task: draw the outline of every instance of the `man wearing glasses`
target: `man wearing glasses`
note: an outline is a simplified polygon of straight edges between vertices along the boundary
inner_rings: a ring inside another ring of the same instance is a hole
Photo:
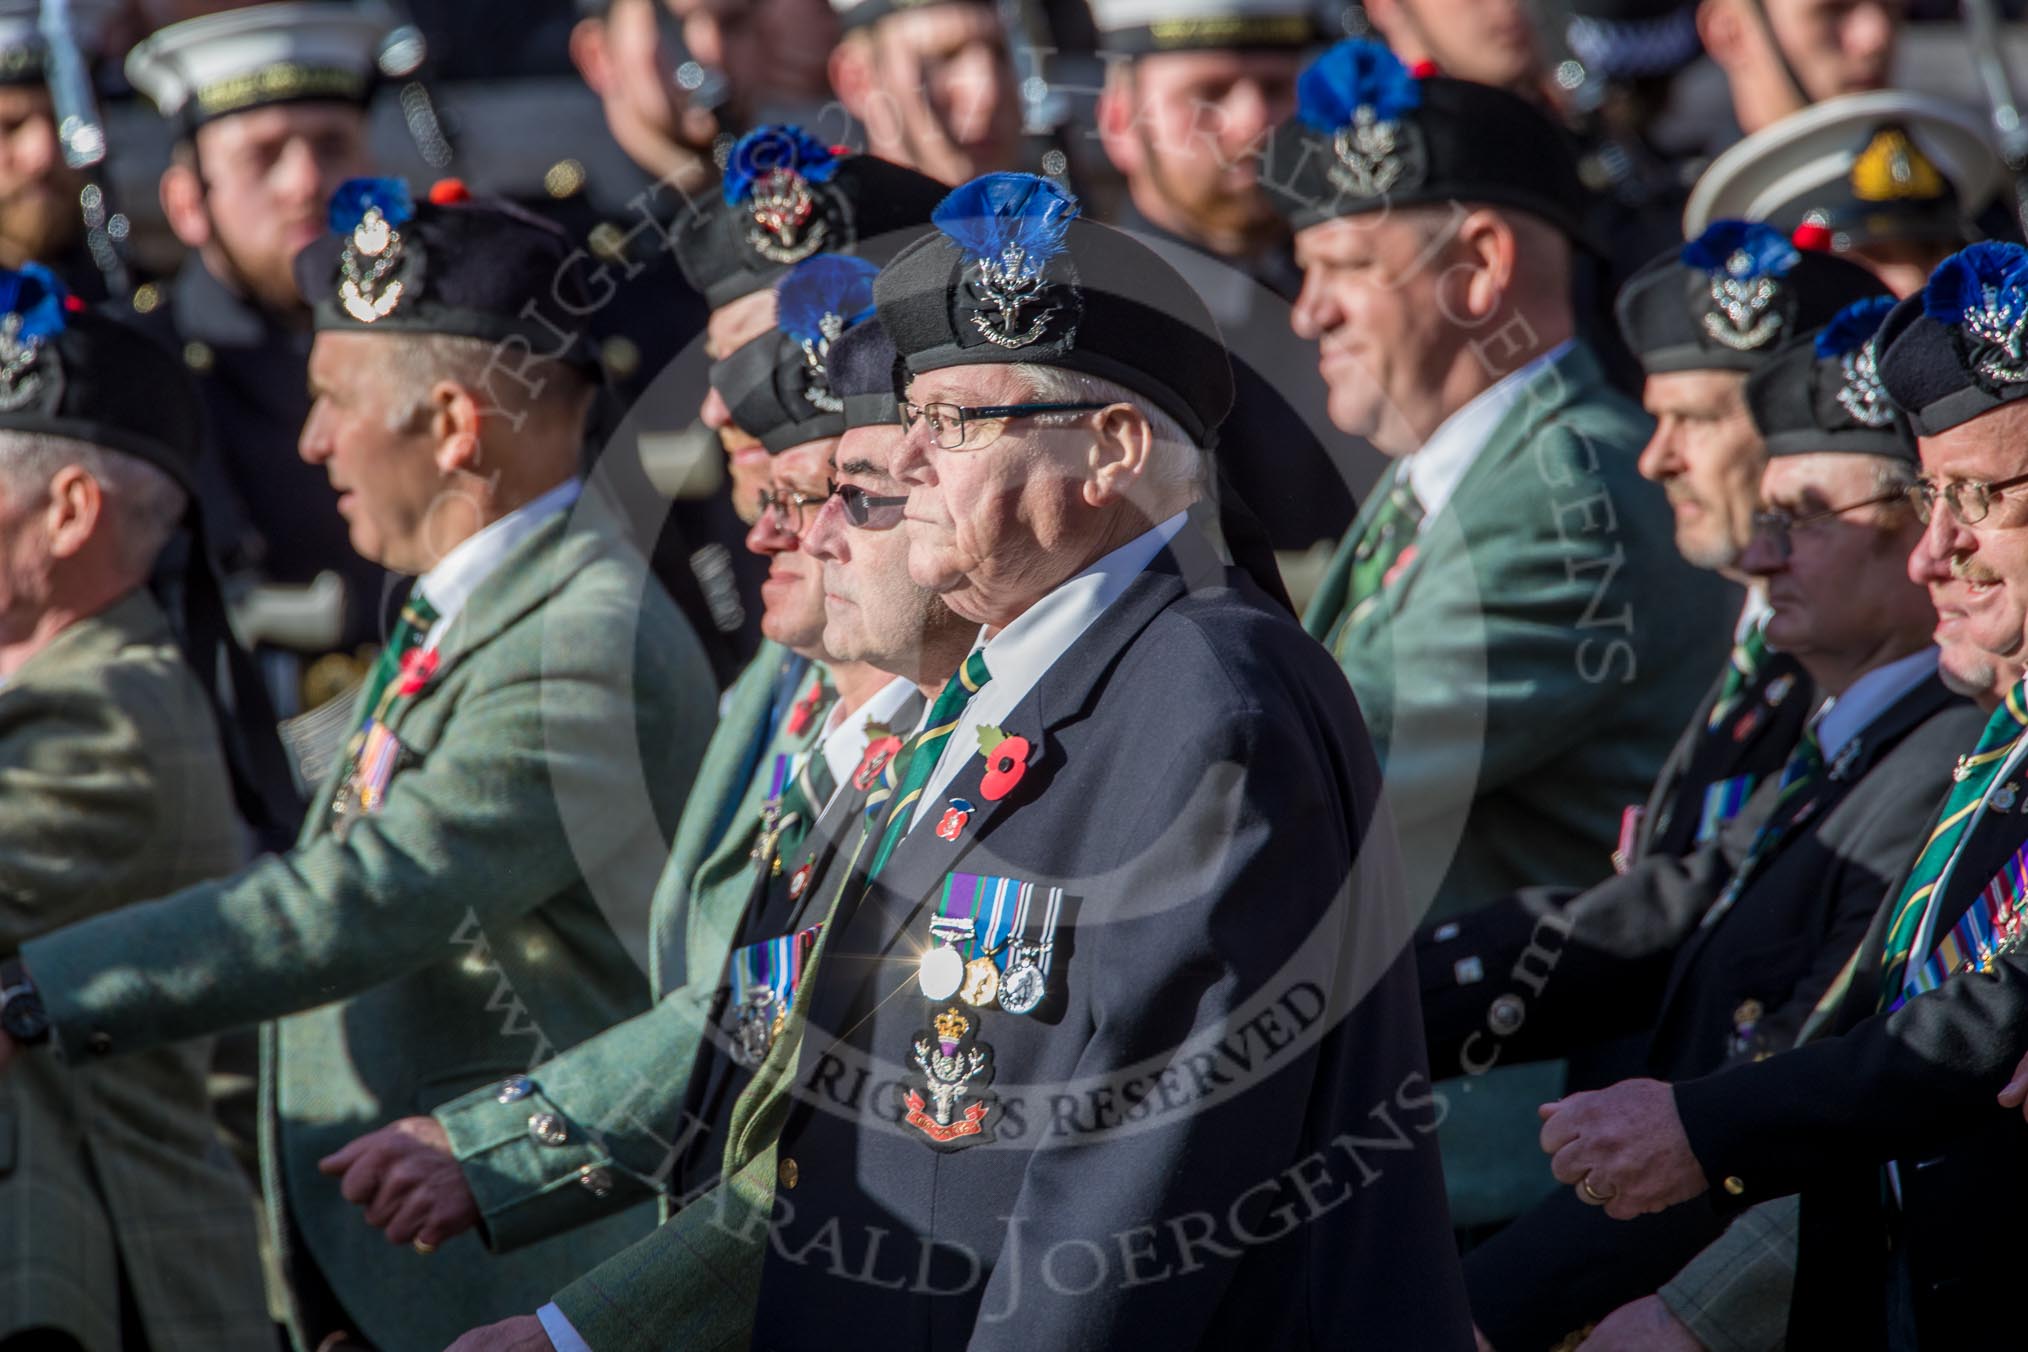
[[[2009,1336],[1974,1294],[1986,1272],[2018,1270],[2028,1251],[2019,1229],[1990,1223],[2028,1204],[2028,1135],[2009,1074],[2028,1039],[2028,968],[2021,945],[2028,818],[2022,817],[2028,700],[2019,684],[1982,697],[1991,718],[1978,738],[1961,744],[1947,796],[1884,898],[1856,954],[1817,1009],[1825,1035],[1782,1055],[1677,1084],[1638,1079],[1547,1107],[1541,1142],[1559,1179],[1609,1193],[1608,1214],[1624,1219],[1712,1197],[1724,1209],[1800,1193],[1794,1296],[1785,1336],[1791,1347],[1985,1348],[2006,1345]],[[2018,672],[2028,636],[2027,384],[2017,356],[2028,300],[2028,249],[1981,243],[1951,257],[1887,318],[1877,342],[1883,387],[1918,436],[1923,474],[1915,499],[1928,528],[1910,565],[1938,596],[1939,642],[1983,651],[1988,660],[1953,664],[1960,685]]]
[[[1565,932],[1555,969],[1503,1046],[1508,1059],[1534,1059],[1625,1032],[1645,1033],[1644,1071],[1674,1081],[1790,1047],[1868,927],[1888,879],[1920,845],[1957,751],[1975,739],[1985,716],[1939,678],[1935,610],[1907,561],[1923,531],[1910,498],[1916,458],[1877,385],[1869,342],[1892,301],[1883,295],[1848,308],[1827,328],[1794,341],[1746,381],[1745,402],[1768,456],[1754,532],[1738,564],[1767,592],[1766,639],[1798,662],[1822,700],[1780,772],[1765,779],[1726,830],[1685,856],[1659,854],[1565,904],[1557,917]],[[1547,1347],[1632,1299],[1648,1295],[1719,1234],[1725,1220],[1705,1205],[1620,1225],[1597,1210],[1608,1189],[1581,1184],[1550,1196],[1465,1258],[1476,1324],[1495,1348]],[[1455,1038],[1435,1050],[1462,1056]]]

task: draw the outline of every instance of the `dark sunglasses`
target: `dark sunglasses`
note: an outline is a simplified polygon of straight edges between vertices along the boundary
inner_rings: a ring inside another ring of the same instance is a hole
[[[834,488],[834,495],[839,500],[848,524],[856,528],[878,530],[888,530],[901,523],[908,495],[878,496],[870,494],[856,484],[843,484]]]

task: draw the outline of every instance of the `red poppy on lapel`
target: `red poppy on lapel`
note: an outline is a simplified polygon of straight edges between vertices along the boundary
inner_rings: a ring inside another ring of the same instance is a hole
[[[786,730],[789,735],[798,736],[806,731],[814,718],[817,706],[822,702],[824,692],[821,678],[814,681],[809,691],[793,706],[786,722]]]
[[[937,825],[936,834],[940,839],[955,842],[969,820],[972,806],[966,799],[950,799],[950,804]]]
[[[1417,545],[1411,544],[1402,552],[1383,574],[1382,586],[1392,585],[1414,560],[1417,554]]]
[[[999,801],[1012,792],[1025,774],[1031,747],[1026,738],[1006,735],[985,751],[987,769],[981,780],[980,792],[987,801]],[[987,730],[982,729],[982,742]]]
[[[871,789],[887,765],[902,748],[903,742],[900,736],[890,734],[873,737],[868,743],[860,761],[852,776],[851,783],[856,790],[863,792]]]
[[[413,649],[403,655],[400,665],[400,680],[396,691],[403,696],[412,696],[422,691],[433,676],[439,664],[438,650]]]

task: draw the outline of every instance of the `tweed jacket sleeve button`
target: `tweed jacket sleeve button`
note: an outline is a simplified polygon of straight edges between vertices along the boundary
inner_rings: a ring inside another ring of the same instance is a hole
[[[1727,1176],[1722,1183],[1726,1192],[1733,1196],[1743,1195],[1747,1187],[1744,1182],[1739,1176]]]
[[[525,1076],[514,1076],[503,1082],[496,1093],[496,1101],[503,1105],[509,1105],[527,1098],[535,1091],[534,1082]]]
[[[606,1168],[597,1166],[586,1166],[578,1173],[578,1183],[588,1192],[595,1197],[602,1199],[610,1195],[613,1190],[614,1182],[611,1172]]]
[[[569,1141],[570,1135],[567,1122],[558,1113],[540,1112],[531,1116],[528,1121],[528,1134],[540,1144],[553,1147],[561,1147]]]
[[[791,1157],[785,1157],[780,1161],[778,1169],[778,1176],[781,1186],[786,1189],[794,1189],[798,1184],[800,1177],[800,1169],[796,1160]]]

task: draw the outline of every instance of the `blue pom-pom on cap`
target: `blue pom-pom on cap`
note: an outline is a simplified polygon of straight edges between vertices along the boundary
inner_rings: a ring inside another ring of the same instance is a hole
[[[1708,272],[1733,274],[1735,256],[1744,255],[1744,268],[1736,274],[1745,281],[1765,277],[1782,278],[1801,261],[1801,253],[1787,236],[1765,223],[1734,220],[1721,220],[1712,223],[1695,239],[1686,243],[1679,257],[1685,266]]]
[[[766,124],[745,134],[734,145],[728,157],[722,188],[725,204],[735,206],[747,200],[759,180],[777,169],[791,170],[811,182],[827,182],[838,170],[839,154],[794,124]]]
[[[778,327],[798,343],[813,348],[837,336],[823,332],[823,319],[835,315],[844,321],[839,333],[855,326],[874,314],[873,281],[879,270],[873,263],[851,255],[817,254],[795,265],[777,285]]]
[[[22,322],[16,335],[23,342],[42,341],[62,332],[66,326],[65,314],[72,301],[63,283],[45,266],[30,261],[17,270],[0,270],[0,314],[19,315]]]
[[[2028,248],[2011,243],[1982,240],[1947,258],[1934,269],[1923,292],[1924,314],[1946,325],[1959,325],[1969,313],[1993,313],[2004,324],[2010,325],[2028,312]]]
[[[397,228],[415,217],[415,205],[407,184],[401,179],[360,177],[351,179],[340,185],[330,201],[328,216],[329,228],[338,235],[349,235],[355,231],[370,208],[377,208],[388,225]]]
[[[1013,247],[1023,251],[1022,274],[1032,276],[1064,249],[1068,226],[1082,212],[1078,199],[1051,179],[1031,174],[1006,172],[983,175],[955,189],[932,211],[931,222],[972,261],[1001,260]]]
[[[1852,302],[1839,310],[1817,336],[1814,345],[1817,358],[1830,358],[1848,355],[1857,351],[1877,333],[1880,325],[1896,303],[1891,296],[1876,296]]]
[[[1305,124],[1328,136],[1353,122],[1360,107],[1369,107],[1377,120],[1390,121],[1420,106],[1423,92],[1418,78],[1384,44],[1364,39],[1344,39],[1323,53],[1300,74],[1297,93],[1298,115]]]

